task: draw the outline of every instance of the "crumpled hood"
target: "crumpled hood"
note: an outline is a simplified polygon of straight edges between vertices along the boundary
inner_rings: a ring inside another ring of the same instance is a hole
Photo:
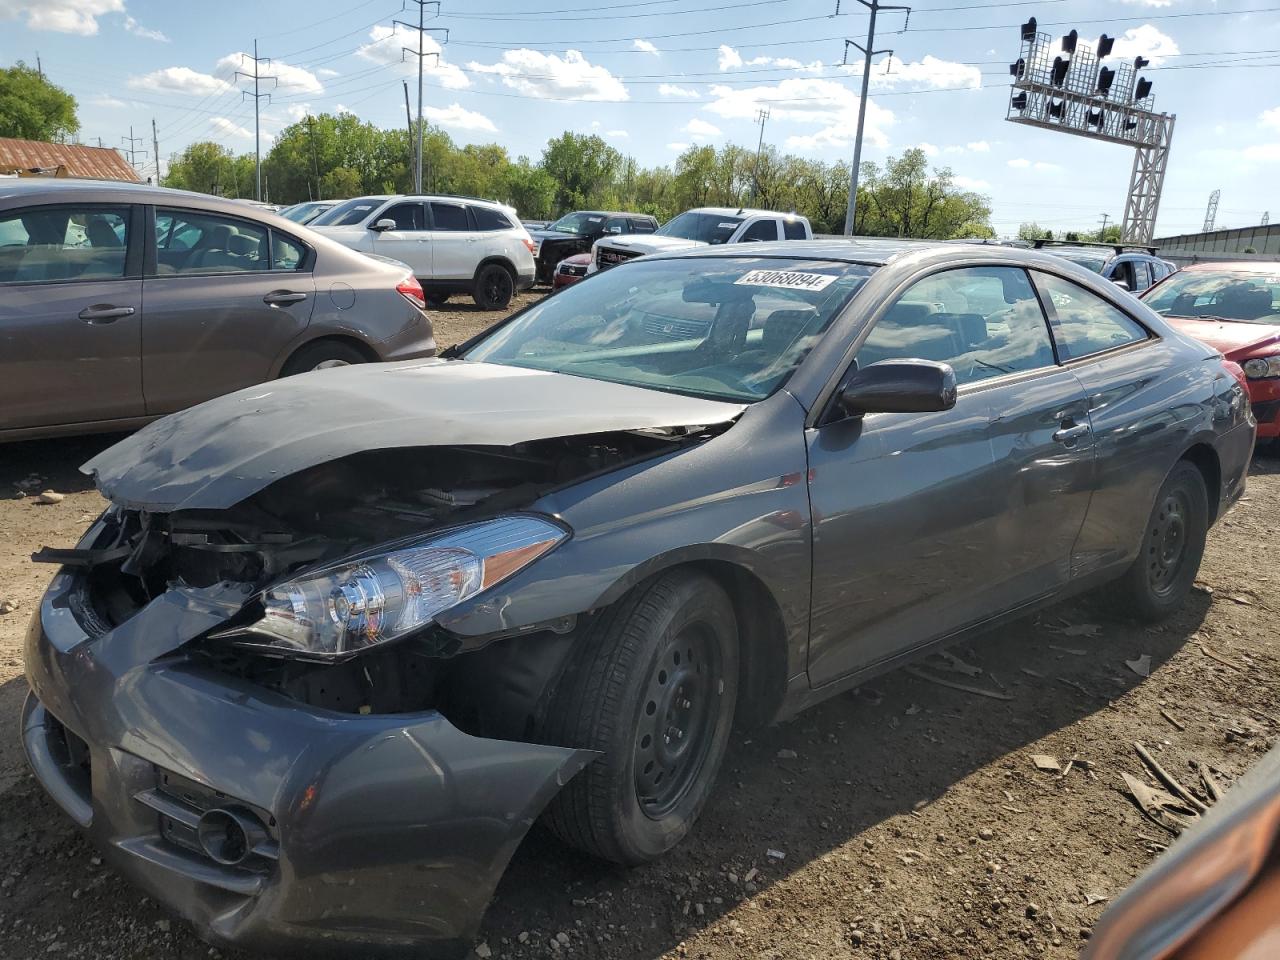
[[[1229,359],[1254,353],[1258,348],[1269,345],[1280,344],[1280,326],[1266,324],[1173,317],[1164,318],[1171,326],[1219,351]]]
[[[574,376],[484,363],[433,359],[389,364],[365,364],[310,373],[248,388],[162,418],[83,464],[105,497],[125,507],[162,512],[183,509],[225,509],[298,471],[360,452],[391,448],[460,445],[507,446],[535,440],[629,430],[707,426],[729,422],[742,412],[744,405],[706,400]]]
[[[610,237],[597,241],[601,245],[650,253],[708,246],[706,242],[678,237],[653,234],[638,234]]]

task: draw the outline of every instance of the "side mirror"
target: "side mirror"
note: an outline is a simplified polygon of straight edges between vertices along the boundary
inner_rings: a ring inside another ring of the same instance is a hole
[[[380,219],[370,226],[370,229],[376,232],[383,232],[397,229],[397,225],[396,220],[389,218]]]
[[[917,359],[895,359],[881,361],[854,371],[840,387],[837,401],[840,409],[847,417],[877,412],[937,412],[954,408],[957,398],[957,384],[954,371],[949,364]]]
[[[1122,279],[1112,279],[1112,282],[1118,287],[1126,291],[1130,291],[1130,286],[1128,282]]]

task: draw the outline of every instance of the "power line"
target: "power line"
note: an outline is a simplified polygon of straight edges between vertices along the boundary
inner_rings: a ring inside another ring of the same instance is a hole
[[[444,44],[448,42],[449,32],[448,28],[425,27],[425,6],[434,6],[438,18],[440,11],[440,0],[408,0],[418,5],[419,11],[418,23],[416,27],[410,23],[398,20],[393,21],[393,27],[399,25],[418,32],[417,51],[407,47],[402,48],[402,61],[405,53],[417,57],[418,86],[417,107],[417,127],[415,141],[414,173],[415,193],[419,194],[423,192],[422,180],[423,176],[423,81],[424,61],[426,56],[434,56],[439,63],[440,51],[426,51],[423,46],[428,34],[444,33]]]

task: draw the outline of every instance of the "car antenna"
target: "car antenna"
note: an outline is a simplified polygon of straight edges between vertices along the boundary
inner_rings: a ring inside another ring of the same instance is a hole
[[[735,215],[740,215],[745,212],[745,208],[741,207],[737,210],[737,211]]]

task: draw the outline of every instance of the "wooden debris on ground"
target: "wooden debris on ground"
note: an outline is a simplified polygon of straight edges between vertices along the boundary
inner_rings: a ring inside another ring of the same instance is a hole
[[[1182,731],[1186,729],[1185,725],[1174,717],[1169,711],[1163,708],[1160,708],[1159,713],[1178,730]]]
[[[993,699],[1005,701],[1010,701],[1014,699],[1012,695],[993,690],[932,675],[917,667],[909,666],[903,671],[912,676],[944,687]]]

